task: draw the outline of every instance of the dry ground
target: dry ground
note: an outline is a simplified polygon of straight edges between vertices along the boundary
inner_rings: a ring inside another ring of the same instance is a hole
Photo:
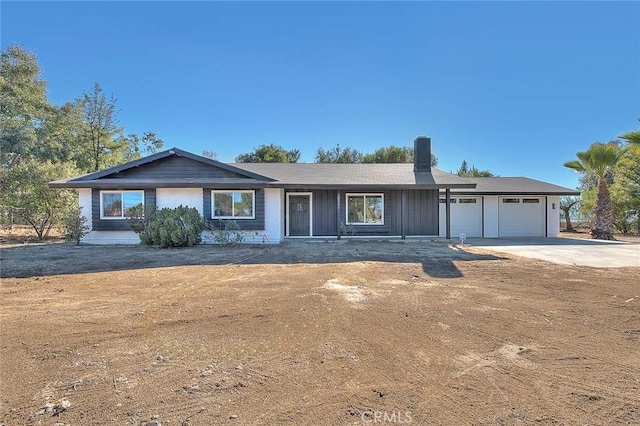
[[[296,243],[268,249],[201,247],[173,251],[130,247],[72,247],[61,244],[4,246],[1,253],[2,273],[0,308],[0,425],[96,424],[135,425],[153,420],[165,425],[254,424],[370,424],[384,420],[417,424],[639,424],[640,416],[640,269],[601,269],[570,267],[433,242]],[[60,403],[63,397],[72,404],[56,417],[42,408]]]

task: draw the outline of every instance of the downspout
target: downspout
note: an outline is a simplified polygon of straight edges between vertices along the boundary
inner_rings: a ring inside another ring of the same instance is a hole
[[[481,235],[483,239],[485,236],[485,196],[482,196],[481,198],[482,202],[481,219]]]
[[[451,239],[451,226],[450,197],[450,188],[446,188],[445,193],[446,215],[446,238],[447,240]]]
[[[337,229],[337,239],[340,240],[341,238],[341,216],[340,211],[341,213],[341,191],[337,189],[337,199],[336,204],[337,208],[336,213],[336,217],[337,223],[336,221]]]
[[[407,190],[401,190],[401,239],[406,239],[406,225],[408,213],[407,202]]]

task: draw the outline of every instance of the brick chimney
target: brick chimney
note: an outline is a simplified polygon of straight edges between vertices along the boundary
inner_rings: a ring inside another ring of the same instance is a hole
[[[415,139],[414,144],[414,172],[431,172],[431,138],[423,136],[420,136]]]

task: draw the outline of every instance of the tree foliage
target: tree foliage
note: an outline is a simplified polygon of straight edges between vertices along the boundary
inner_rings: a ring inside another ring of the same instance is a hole
[[[218,158],[217,152],[209,150],[205,149],[206,150],[203,150],[201,155],[206,158],[212,159],[213,160],[217,160]]]
[[[633,130],[635,131],[630,131],[624,134],[619,136],[619,138],[631,144],[640,145],[640,130]],[[640,121],[640,119],[637,120]]]
[[[338,143],[335,146],[326,150],[322,148],[318,148],[315,159],[315,163],[362,163],[363,154],[357,149],[348,147],[343,149]]]
[[[135,133],[125,134],[123,128],[118,125],[116,98],[112,96],[108,98],[100,85],[95,82],[93,91],[84,93],[82,98],[75,102],[83,110],[83,122],[79,136],[80,154],[77,159],[81,168],[88,171],[96,171],[139,158],[144,155],[154,153],[163,147],[163,141],[157,137],[155,133],[150,131],[144,132],[141,136]]]
[[[301,155],[300,151],[296,149],[288,150],[278,145],[272,144],[267,145],[263,144],[256,148],[251,152],[238,155],[234,160],[238,163],[297,163],[299,160]]]
[[[372,153],[362,155],[361,163],[412,163],[414,160],[414,151],[413,147],[404,146],[403,147],[391,145],[386,147],[382,147],[376,150]],[[432,152],[431,157],[431,166],[433,167],[437,166],[438,159]]]
[[[559,207],[562,212],[562,216],[564,217],[566,226],[565,227],[566,231],[574,231],[574,229],[571,220],[571,216],[576,212],[578,207],[581,200],[580,197],[572,196],[564,196],[560,198],[560,203]]]
[[[73,175],[75,170],[63,170],[63,166],[70,167],[69,164],[61,164],[43,160],[30,158],[24,159],[12,167],[0,169],[0,185],[2,189],[2,204],[16,208],[22,217],[35,232],[39,239],[46,239],[53,226],[65,218],[71,208],[77,205],[77,195],[74,191],[53,189],[48,186],[47,182],[57,179],[62,175]]]
[[[612,176],[618,163],[622,158],[625,151],[616,140],[605,144],[598,142],[592,144],[588,150],[576,153],[578,160],[567,162],[563,165],[583,174],[590,175],[597,180],[595,216],[591,230],[591,238],[610,240],[613,239],[613,206],[609,186],[608,177]]]
[[[0,164],[4,167],[11,167],[30,155],[31,151],[37,149],[43,131],[44,125],[53,108],[48,103],[46,97],[46,82],[41,76],[41,70],[34,55],[17,46],[10,46],[0,54]]]
[[[496,177],[493,173],[488,170],[480,170],[475,167],[477,166],[471,166],[469,169],[468,163],[464,160],[463,160],[460,167],[456,173],[458,176],[465,177]]]
[[[116,99],[112,96],[108,99],[101,87],[96,81],[92,92],[85,92],[79,102],[83,107],[85,125],[81,137],[82,142],[85,147],[85,162],[82,168],[97,171],[104,167],[112,166],[119,155],[122,156],[128,144],[120,138],[115,138],[123,131],[117,124]]]
[[[52,189],[48,187],[47,182],[126,162],[161,148],[163,143],[153,132],[147,132],[140,136],[134,133],[124,135],[124,129],[118,126],[117,111],[114,97],[107,98],[99,84],[95,84],[92,92],[83,94],[81,98],[57,106],[50,103],[47,97],[47,83],[44,79],[35,55],[18,46],[9,46],[0,53],[0,177],[3,185],[0,194],[0,205],[18,209],[40,238],[45,238],[53,225],[60,224],[72,207],[77,204],[77,197],[73,191]]]
[[[380,148],[371,153],[365,154],[355,148],[350,147],[342,148],[338,143],[333,147],[328,149],[318,148],[315,158],[315,163],[339,163],[343,164],[366,163],[412,163],[414,160],[414,152],[412,147],[403,147],[392,145]],[[437,164],[437,157],[432,153],[431,156],[431,166],[435,167]]]
[[[610,188],[613,205],[613,214],[614,226],[619,232],[628,233],[634,230],[640,234],[640,144],[636,145],[630,145],[627,149],[625,154],[617,164],[615,171],[615,179]]]

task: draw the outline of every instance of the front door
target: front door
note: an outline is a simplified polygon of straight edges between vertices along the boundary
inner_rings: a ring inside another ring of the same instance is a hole
[[[289,197],[288,221],[289,227],[289,236],[311,236],[310,221],[310,195],[295,195],[291,194]]]

